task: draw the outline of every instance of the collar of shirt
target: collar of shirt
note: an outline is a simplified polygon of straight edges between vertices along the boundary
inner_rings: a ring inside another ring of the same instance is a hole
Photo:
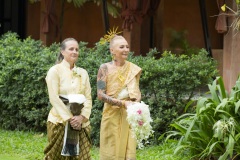
[[[61,63],[61,64],[67,68],[71,69],[70,68],[70,65],[64,58]],[[76,67],[75,63],[74,66],[75,67]]]

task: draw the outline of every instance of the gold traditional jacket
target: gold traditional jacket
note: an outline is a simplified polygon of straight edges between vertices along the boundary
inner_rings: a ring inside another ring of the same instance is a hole
[[[105,103],[102,115],[101,127],[100,136],[100,160],[115,160],[136,159],[136,140],[132,137],[130,127],[126,119],[127,115],[126,110],[124,107],[115,106],[107,103]],[[125,83],[122,84],[120,80],[119,82],[118,71],[116,70],[109,71],[106,81],[107,83],[106,90],[106,94],[112,97],[117,98],[119,94],[122,90],[126,88],[128,92],[128,97],[123,99],[141,99],[141,93],[139,87],[139,81],[141,72],[141,68],[136,65],[128,61],[122,69],[126,74],[127,72]],[[127,68],[130,64],[129,69]],[[110,64],[106,64],[107,66]]]
[[[141,68],[134,64],[130,62],[126,61],[126,63],[123,69],[126,73],[128,69],[128,64],[129,66],[129,70],[127,76],[126,74],[126,79],[123,85],[119,80],[117,71],[114,71],[108,74],[107,77],[107,82],[106,93],[107,95],[112,97],[117,98],[119,93],[122,89],[127,88],[128,92],[129,95],[127,96],[131,99],[138,99],[141,94],[139,87],[139,83],[141,71]]]
[[[63,123],[65,124],[69,119],[73,117],[72,113],[62,101],[59,97],[60,94],[66,95],[71,94],[82,94],[88,99],[84,102],[84,106],[81,112],[81,116],[82,115],[88,119],[89,119],[91,113],[92,105],[91,88],[88,74],[86,70],[82,68],[79,68],[79,75],[74,74],[72,70],[70,69],[70,65],[67,61],[63,60],[60,64],[57,64],[50,68],[47,74],[46,79],[48,90],[50,102],[52,106],[48,116],[48,121],[49,121],[55,124],[59,123]],[[83,123],[82,127],[89,125],[89,121],[85,122],[87,123]]]

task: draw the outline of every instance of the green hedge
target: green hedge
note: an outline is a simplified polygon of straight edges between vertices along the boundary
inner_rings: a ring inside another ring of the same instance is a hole
[[[59,44],[53,44],[49,47],[43,46],[41,42],[28,38],[21,41],[15,33],[7,33],[0,38],[0,55],[1,59],[0,64],[0,127],[7,129],[46,131],[46,120],[50,107],[45,80],[45,77],[48,70],[55,62],[56,57],[59,51]],[[164,131],[168,130],[168,126],[173,120],[184,112],[184,108],[189,99],[194,96],[194,91],[198,88],[212,81],[212,77],[216,76],[216,62],[207,56],[207,52],[203,49],[189,56],[184,55],[180,56],[176,56],[170,52],[165,51],[160,59],[154,58],[161,56],[154,48],[145,57],[141,56],[133,56],[132,52],[128,60],[140,66],[143,70],[140,81],[140,85],[142,93],[142,100],[150,105],[151,113],[154,121],[152,125],[155,131],[155,143],[157,139]],[[84,68],[88,71],[92,88],[93,107],[91,116],[92,132],[93,141],[95,145],[99,145],[99,133],[103,103],[97,100],[96,78],[99,66],[103,63],[107,62],[111,60],[108,45],[101,45],[97,42],[94,48],[88,48],[86,42],[80,42],[80,55],[77,65]]]
[[[48,48],[43,46],[41,42],[28,38],[22,41],[18,39],[18,36],[14,33],[7,33],[1,37],[0,42],[0,108],[1,110],[0,115],[1,117],[0,122],[0,126],[6,129],[29,130],[38,130],[40,131],[45,130],[45,125],[48,111],[50,107],[48,103],[46,86],[45,82],[45,78],[46,72],[49,68],[55,61],[57,45],[53,44],[52,46]]]

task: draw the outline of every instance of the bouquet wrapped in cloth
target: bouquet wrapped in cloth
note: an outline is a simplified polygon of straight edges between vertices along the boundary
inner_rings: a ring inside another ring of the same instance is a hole
[[[127,118],[129,125],[130,123],[132,134],[133,132],[133,137],[136,138],[138,146],[140,149],[144,147],[143,140],[146,144],[148,142],[147,139],[151,136],[154,131],[152,129],[150,122],[152,122],[152,118],[150,116],[149,106],[142,102],[141,103],[137,102],[132,105],[127,107]]]
[[[67,122],[65,127],[64,138],[63,146],[62,150],[61,155],[66,156],[74,156],[79,155],[79,130],[74,130],[69,123],[70,122]],[[71,94],[69,95],[61,95],[59,96],[60,98],[63,102],[70,110],[72,112],[73,116],[78,115],[80,115],[81,111],[81,110],[84,106],[83,104],[86,100],[85,96],[81,94]]]

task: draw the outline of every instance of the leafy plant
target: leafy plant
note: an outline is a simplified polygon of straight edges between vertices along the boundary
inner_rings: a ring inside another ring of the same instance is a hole
[[[189,150],[193,156],[191,158],[204,159],[213,159],[224,160],[228,158],[234,158],[240,154],[239,150],[240,148],[240,129],[239,125],[240,119],[239,111],[240,103],[240,78],[236,81],[236,85],[234,86],[229,95],[225,90],[223,81],[221,77],[217,77],[210,86],[209,83],[209,90],[211,94],[211,97],[204,97],[200,98],[197,102],[196,109],[196,113],[192,114],[188,113],[181,116],[173,123],[170,125],[176,130],[168,132],[168,139],[172,137],[180,137],[178,146],[175,151],[176,154],[181,150]]]

